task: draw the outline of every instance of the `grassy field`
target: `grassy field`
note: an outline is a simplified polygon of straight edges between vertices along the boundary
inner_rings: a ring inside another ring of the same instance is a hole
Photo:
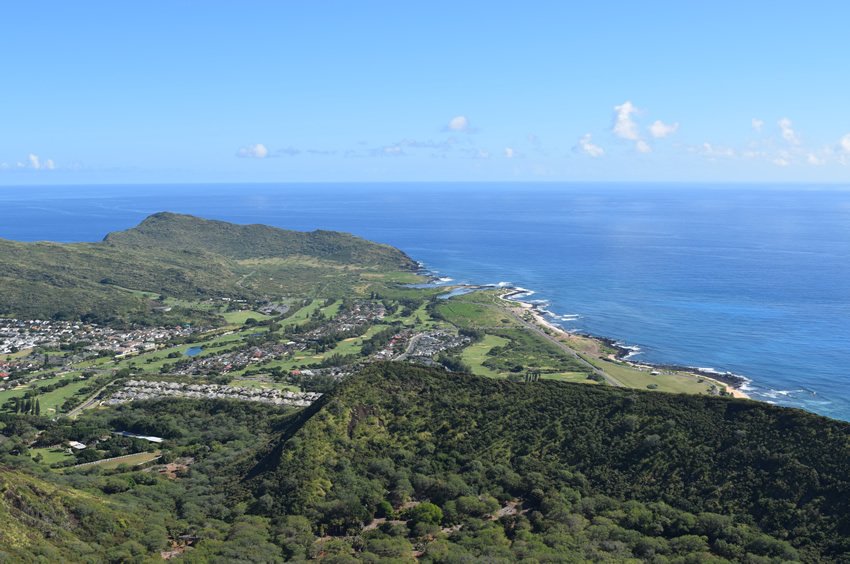
[[[597,382],[588,378],[586,373],[578,372],[566,372],[562,373],[542,374],[541,379],[569,382],[579,383],[596,384]]]
[[[239,310],[241,311],[236,311],[221,313],[222,316],[229,325],[244,325],[248,319],[252,318],[258,321],[269,319],[269,316],[261,313],[250,310]]]
[[[29,355],[33,351],[32,347],[28,349],[24,349],[14,353],[6,353],[3,358],[11,359],[9,360],[23,358]]]
[[[69,373],[64,375],[43,380],[39,380],[23,386],[7,390],[0,391],[0,404],[4,403],[10,399],[16,397],[23,397],[26,392],[31,389],[39,390],[51,384],[70,379],[74,380],[73,382],[50,392],[42,393],[38,395],[39,402],[42,415],[54,415],[60,406],[70,397],[76,393],[89,382],[87,380],[79,379],[79,373]]]
[[[42,415],[52,415],[59,413],[61,405],[69,398],[79,392],[81,388],[88,384],[88,380],[78,379],[79,380],[50,392],[38,395]],[[72,377],[70,375],[65,378]]]
[[[507,314],[487,304],[483,304],[454,299],[444,301],[437,306],[437,311],[449,322],[460,328],[482,328],[509,327],[515,324]]]
[[[581,355],[588,361],[605,371],[628,387],[647,389],[649,385],[658,386],[654,390],[675,393],[688,393],[695,394],[707,392],[712,383],[705,381],[699,383],[699,378],[694,375],[685,373],[673,373],[665,371],[661,374],[653,376],[649,371],[643,371],[617,363],[596,358],[585,355]]]
[[[90,466],[98,466],[104,469],[113,469],[123,465],[131,467],[149,462],[157,458],[162,454],[159,450],[154,452],[147,452],[139,453],[115,460],[100,461],[91,464]]]
[[[428,279],[414,272],[400,271],[388,271],[381,273],[366,273],[362,275],[362,278],[369,280],[378,280],[386,283],[403,284],[416,284],[423,283]]]
[[[508,339],[493,335],[487,335],[480,341],[475,343],[464,349],[461,355],[461,360],[471,368],[473,374],[490,377],[497,377],[501,374],[482,364],[488,358],[487,353],[496,346],[504,346],[510,342]]]
[[[334,302],[327,306],[321,308],[321,312],[327,319],[331,319],[335,317],[339,312],[341,308],[342,304],[342,300],[335,300]]]
[[[34,448],[29,451],[31,456],[34,458],[39,454],[41,455],[43,464],[48,465],[59,462],[62,462],[73,458],[73,456],[67,452],[67,449],[63,448]]]
[[[312,300],[311,302],[300,309],[283,321],[284,325],[298,324],[307,321],[315,310],[318,309],[322,302],[319,300]]]

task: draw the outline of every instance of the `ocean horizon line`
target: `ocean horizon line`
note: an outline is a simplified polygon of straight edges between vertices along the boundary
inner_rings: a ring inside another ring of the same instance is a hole
[[[241,180],[227,181],[199,181],[122,182],[105,182],[99,181],[77,182],[9,184],[0,183],[0,190],[21,188],[30,189],[34,188],[115,187],[124,186],[128,187],[219,186],[296,186],[311,185],[322,186],[356,185],[370,186],[409,185],[422,186],[457,185],[476,186],[482,185],[495,186],[615,186],[658,187],[689,186],[720,189],[753,187],[766,188],[850,189],[850,181],[809,181],[719,180],[715,181],[691,180],[296,180],[262,181]]]

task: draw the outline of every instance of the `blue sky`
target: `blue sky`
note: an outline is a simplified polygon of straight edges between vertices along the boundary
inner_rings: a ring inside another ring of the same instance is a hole
[[[849,182],[850,172],[850,64],[846,25],[850,18],[847,2],[736,1],[670,2],[382,2],[378,1],[206,2],[7,2],[0,18],[0,88],[0,184],[449,180],[468,181],[754,181]]]

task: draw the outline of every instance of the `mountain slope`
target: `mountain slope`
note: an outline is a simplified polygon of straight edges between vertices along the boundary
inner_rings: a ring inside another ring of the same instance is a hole
[[[520,499],[535,530],[544,531],[578,523],[601,523],[609,532],[571,531],[576,547],[602,542],[592,534],[612,534],[627,544],[620,556],[643,556],[640,542],[663,539],[669,551],[676,538],[690,535],[705,538],[696,543],[715,556],[736,559],[747,554],[784,559],[795,557],[792,544],[806,560],[850,558],[850,425],[802,412],[749,401],[661,394],[549,382],[519,384],[429,370],[398,364],[369,367],[326,399],[297,431],[291,433],[252,470],[248,481],[256,495],[275,500],[270,513],[302,514],[314,521],[320,531],[353,534],[377,514],[385,501],[397,508],[409,500],[433,502],[442,508],[445,526],[460,522],[459,499]],[[498,534],[509,539],[514,523]]]
[[[264,225],[242,225],[165,212],[161,212],[148,217],[136,227],[126,231],[111,233],[105,237],[104,242],[115,247],[152,248],[179,250],[201,249],[207,252],[238,260],[254,258],[282,258],[294,256],[304,256],[361,266],[382,266],[396,268],[415,268],[416,264],[402,252],[390,246],[375,243],[344,233],[320,230],[309,232],[288,231]]]
[[[322,231],[304,233],[257,225],[243,226],[168,213],[160,213],[147,218],[136,228],[107,235],[103,242],[69,244],[47,243],[24,243],[0,240],[0,288],[0,314],[29,318],[73,318],[88,316],[100,320],[135,316],[143,319],[151,305],[148,300],[129,289],[193,300],[217,296],[251,299],[324,293],[326,297],[356,294],[386,273],[411,272],[417,264],[399,250],[342,233]]]
[[[49,483],[39,478],[16,471],[0,468],[0,561],[21,562],[56,562],[109,561],[136,552],[145,552],[139,541],[146,529],[154,525],[142,523],[140,515],[129,514],[123,509],[87,492]]]

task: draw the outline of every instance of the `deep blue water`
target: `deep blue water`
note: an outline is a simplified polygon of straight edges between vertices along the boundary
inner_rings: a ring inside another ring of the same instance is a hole
[[[184,354],[187,356],[192,357],[199,355],[203,350],[203,348],[201,347],[191,347],[186,350]]]
[[[0,237],[19,240],[94,241],[110,231],[128,228],[153,212],[167,210],[244,223],[265,223],[304,231],[317,228],[341,230],[397,246],[432,269],[463,282],[482,283],[509,282],[533,290],[557,315],[576,314],[576,319],[560,321],[568,328],[612,337],[641,348],[639,359],[729,370],[751,378],[753,397],[850,420],[850,380],[846,368],[850,351],[850,192],[847,188],[682,185],[360,184],[353,185],[107,186],[98,187],[0,188]]]

